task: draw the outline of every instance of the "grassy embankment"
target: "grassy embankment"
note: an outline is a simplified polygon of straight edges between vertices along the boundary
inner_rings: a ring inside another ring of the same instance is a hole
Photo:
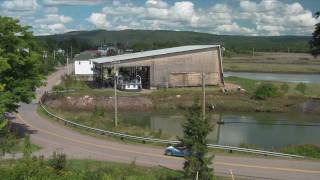
[[[272,151],[284,153],[290,154],[299,155],[312,158],[320,159],[320,145],[306,144],[302,145],[293,145],[280,148],[278,148],[272,149]],[[256,145],[248,144],[241,144],[240,147],[245,148],[257,149],[264,150],[264,149]]]
[[[59,163],[61,169],[56,169],[57,167],[48,160],[44,160],[40,158],[33,158],[33,160],[13,160],[1,161],[0,166],[0,171],[1,177],[5,177],[5,179],[53,179],[75,179],[79,180],[92,179],[102,179],[106,180],[117,179],[148,179],[152,180],[161,179],[182,179],[182,172],[168,169],[160,167],[156,167],[150,168],[137,166],[133,161],[131,164],[127,164],[108,162],[102,162],[90,160],[68,160],[64,166],[63,160]]]
[[[140,179],[157,180],[183,180],[183,172],[179,170],[174,170],[159,166],[155,167],[144,167],[137,165],[135,161],[133,161],[129,164],[110,162],[106,162],[90,160],[68,160],[64,154],[59,152],[47,159],[40,157],[24,158],[17,160],[12,159],[10,160],[0,160],[0,179],[39,179],[54,180],[59,179],[64,180],[93,180],[118,180],[129,179],[136,180]],[[214,179],[221,180],[231,179],[227,177],[215,176]]]
[[[320,58],[315,58],[308,54],[286,53],[255,53],[254,57],[250,54],[244,55],[237,55],[230,57],[224,57],[224,62],[223,66],[225,71],[244,72],[255,72],[278,73],[315,73],[320,74]]]
[[[253,112],[297,112],[297,106],[312,97],[320,97],[320,84],[306,84],[307,88],[305,92],[302,93],[296,90],[297,83],[292,83],[270,82],[280,89],[281,85],[286,84],[289,86],[288,91],[283,93],[281,91],[278,96],[264,100],[257,100],[253,98],[253,94],[259,85],[266,81],[252,80],[234,77],[229,77],[224,80],[228,83],[238,84],[247,91],[246,93],[232,92],[226,93],[222,93],[218,87],[208,87],[206,90],[206,97],[208,110],[211,105],[215,105],[215,111]],[[140,92],[119,92],[118,95],[126,97],[131,96],[148,97],[153,103],[153,110],[158,111],[174,111],[183,109],[193,103],[195,99],[201,99],[202,95],[202,91],[200,87],[195,87],[193,88],[177,88],[161,89],[156,91]],[[70,93],[67,95],[73,97],[79,97],[87,95],[96,97],[109,96],[113,96],[113,89],[91,89],[87,87],[79,91]],[[71,85],[70,88],[74,88]],[[59,98],[63,98],[63,94],[62,96]]]

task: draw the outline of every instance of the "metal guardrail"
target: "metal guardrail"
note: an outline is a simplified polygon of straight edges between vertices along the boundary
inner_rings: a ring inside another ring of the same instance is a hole
[[[76,123],[72,121],[68,120],[67,120],[52,113],[45,107],[42,101],[41,97],[39,101],[40,106],[45,112],[51,116],[56,118],[62,121],[66,124],[68,124],[83,128],[103,135],[107,135],[116,136],[121,138],[125,138],[135,140],[140,140],[144,142],[150,142],[168,144],[178,144],[181,142],[179,141],[168,140],[162,139],[158,139],[147,137],[143,137],[131,135],[105,130],[100,129]],[[274,156],[279,157],[300,158],[304,158],[304,156],[303,156],[281,153],[269,151],[260,150],[230,146],[220,145],[210,144],[206,144],[209,148],[225,150],[243,152],[256,154]],[[55,93],[53,92],[46,92],[49,93]]]

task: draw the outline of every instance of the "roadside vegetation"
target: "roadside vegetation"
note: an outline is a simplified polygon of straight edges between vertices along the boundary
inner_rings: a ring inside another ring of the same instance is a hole
[[[159,167],[154,167],[150,168],[138,166],[134,162],[127,164],[108,162],[102,162],[90,160],[68,160],[66,155],[61,152],[54,152],[50,158],[46,160],[43,156],[37,157],[24,158],[19,160],[2,160],[0,164],[0,171],[1,177],[11,180],[18,179],[45,179],[50,180],[63,179],[67,180],[71,179],[80,180],[89,180],[93,179],[97,180],[101,179],[105,180],[137,179],[145,179],[156,180],[160,179],[167,180],[175,180],[182,179],[182,172]]]
[[[318,145],[307,144],[305,145],[287,146],[288,147],[281,148],[280,147],[279,152],[304,156],[313,158],[317,158],[320,159],[320,146]]]

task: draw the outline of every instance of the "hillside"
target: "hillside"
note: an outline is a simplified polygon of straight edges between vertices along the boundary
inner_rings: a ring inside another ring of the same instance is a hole
[[[57,41],[76,40],[87,43],[92,47],[97,46],[103,43],[122,43],[136,50],[145,50],[176,46],[180,45],[197,44],[223,44],[229,52],[242,53],[251,52],[253,48],[257,51],[274,52],[287,52],[289,47],[291,52],[309,52],[309,47],[308,43],[311,37],[305,36],[244,36],[222,35],[216,35],[205,33],[182,31],[152,30],[128,30],[116,31],[95,30],[91,31],[76,31],[63,34],[47,36],[39,36],[40,39],[52,39]]]

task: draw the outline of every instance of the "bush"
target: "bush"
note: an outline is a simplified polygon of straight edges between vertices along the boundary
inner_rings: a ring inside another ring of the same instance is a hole
[[[307,90],[307,85],[304,83],[299,83],[296,87],[295,89],[303,94],[305,94],[306,88]]]
[[[105,112],[103,107],[95,106],[93,113],[93,117],[104,117],[105,116]]]
[[[280,88],[283,94],[284,92],[284,94],[288,93],[289,87],[288,83],[284,83],[282,84],[281,84]]]
[[[53,87],[53,91],[63,91],[66,89],[61,85],[56,85]]]
[[[270,83],[264,83],[260,85],[259,85],[257,89],[254,94],[255,99],[263,100],[269,97],[274,97],[278,95],[278,88],[274,85]]]
[[[50,166],[54,169],[58,171],[60,171],[64,169],[65,169],[67,160],[66,159],[66,155],[60,152],[53,152],[52,158],[48,162]]]

